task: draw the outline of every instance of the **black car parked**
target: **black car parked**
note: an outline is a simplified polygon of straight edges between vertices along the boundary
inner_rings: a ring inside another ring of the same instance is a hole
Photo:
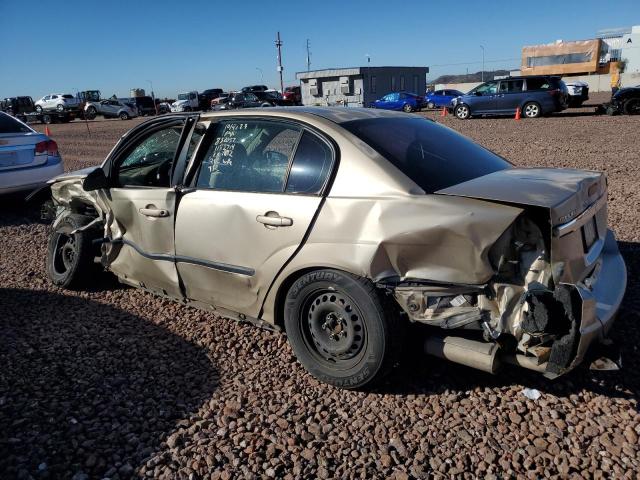
[[[34,112],[35,109],[32,97],[28,96],[20,96],[18,97],[12,97],[4,98],[0,103],[0,111],[7,113],[7,114],[15,116],[21,119],[25,119],[25,114]]]
[[[628,87],[620,89],[613,95],[610,103],[603,105],[604,108],[607,114],[611,115],[624,113],[629,115],[640,114],[640,85],[633,87]]]
[[[273,91],[257,91],[252,92],[259,100],[262,107],[273,106],[291,106],[295,103],[291,100],[284,99],[279,92]]]
[[[223,93],[224,93],[223,89],[219,88],[215,88],[211,89],[207,89],[202,92],[198,94],[199,100],[199,108],[201,111],[205,111],[209,109],[211,105],[212,100],[219,97]]]
[[[138,111],[138,116],[152,115],[156,115],[156,108],[152,97],[148,96],[142,96],[138,97],[133,97],[130,99],[130,103],[134,104]]]

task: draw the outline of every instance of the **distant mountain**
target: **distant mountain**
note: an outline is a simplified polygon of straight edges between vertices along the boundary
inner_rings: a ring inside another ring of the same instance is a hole
[[[432,81],[428,82],[430,84],[438,84],[461,83],[482,82],[482,72],[480,71],[475,73],[454,75],[442,75]],[[496,76],[500,76],[509,75],[510,70],[495,70],[493,71],[484,71],[484,79],[485,81],[493,79]]]

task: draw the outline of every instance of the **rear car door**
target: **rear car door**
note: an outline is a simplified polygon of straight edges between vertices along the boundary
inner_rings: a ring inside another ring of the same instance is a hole
[[[175,264],[174,231],[176,192],[172,185],[172,173],[189,130],[184,124],[193,125],[193,117],[174,118],[153,122],[138,132],[126,143],[118,147],[109,163],[109,176],[111,187],[109,191],[110,205],[114,218],[112,229],[114,241],[115,258],[110,265],[110,269],[128,283],[146,288],[160,294],[176,297],[182,297]]]
[[[508,80],[501,80],[499,84],[496,103],[496,112],[501,113],[510,114],[515,113],[517,107],[522,106],[523,98],[523,91],[524,79],[510,79]]]
[[[294,255],[304,238],[321,203],[321,196],[333,164],[334,150],[330,143],[301,125],[277,119],[247,117],[224,120],[212,126],[201,147],[191,184],[195,190],[183,196],[178,207],[175,236],[177,267],[188,298],[257,317],[267,291],[283,265]]]

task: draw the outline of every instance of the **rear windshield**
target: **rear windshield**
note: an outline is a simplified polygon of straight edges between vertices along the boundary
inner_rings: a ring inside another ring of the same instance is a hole
[[[405,118],[382,118],[355,120],[340,124],[373,148],[428,193],[431,193],[481,176],[512,167],[509,162],[454,131],[437,123],[417,117]]]
[[[23,133],[30,133],[31,129],[26,126],[12,117],[8,115],[0,113],[0,134]]]

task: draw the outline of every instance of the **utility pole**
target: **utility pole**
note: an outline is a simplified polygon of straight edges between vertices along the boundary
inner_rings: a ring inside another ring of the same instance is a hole
[[[275,42],[276,48],[277,46],[278,56],[277,54],[278,62],[277,71],[279,72],[280,80],[280,84],[281,88],[280,92],[282,95],[284,91],[283,76],[283,69],[282,62],[281,47],[283,43],[280,38],[280,32],[277,32],[277,37]]]
[[[484,82],[484,78],[485,62],[485,50],[484,46],[480,45],[480,47],[482,50],[482,64],[481,81]]]
[[[311,55],[310,52],[310,42],[308,38],[306,41],[306,49],[307,55],[306,59],[307,67],[307,72],[311,71],[310,70],[311,61],[310,60]]]

